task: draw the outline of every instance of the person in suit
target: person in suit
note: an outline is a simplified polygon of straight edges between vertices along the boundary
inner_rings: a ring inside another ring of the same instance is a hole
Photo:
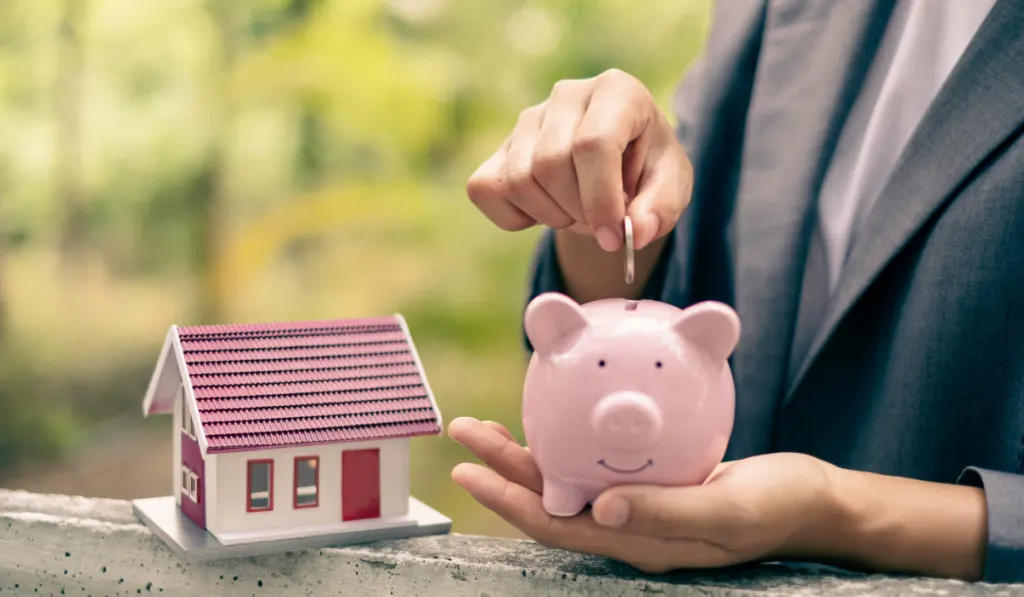
[[[1017,0],[832,2],[813,0],[717,1],[706,49],[688,71],[674,99],[674,127],[639,80],[615,69],[587,80],[559,81],[544,102],[523,111],[506,142],[470,177],[467,194],[485,216],[506,231],[545,226],[533,265],[529,297],[555,290],[582,302],[609,297],[648,298],[683,307],[702,300],[719,300],[736,308],[744,328],[732,361],[736,385],[736,419],[725,462],[701,487],[621,487],[607,491],[580,517],[551,518],[541,509],[541,479],[527,449],[499,424],[460,417],[449,424],[449,435],[472,450],[487,466],[461,463],[452,477],[483,504],[544,545],[617,558],[649,573],[766,560],[810,560],[861,569],[999,582],[1024,581],[1024,3]],[[633,286],[622,280],[622,221],[628,212],[634,224],[638,271]]]

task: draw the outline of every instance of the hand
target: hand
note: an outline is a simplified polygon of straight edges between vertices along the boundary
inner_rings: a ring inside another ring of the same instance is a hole
[[[648,90],[636,78],[613,68],[592,79],[558,81],[546,101],[523,111],[511,134],[494,155],[484,162],[468,180],[467,193],[475,205],[500,228],[511,231],[526,229],[537,224],[594,235],[604,251],[617,251],[622,245],[622,221],[627,209],[633,221],[635,248],[639,250],[670,232],[690,199],[692,168],[672,129]]]
[[[542,478],[529,451],[518,444],[510,433],[498,424],[460,417],[449,424],[449,435],[474,453],[493,470],[472,463],[459,464],[452,472],[453,479],[482,504],[543,545],[614,558],[649,573],[662,573],[673,569],[718,567],[756,560],[807,556],[822,551],[821,544],[835,540],[834,532],[840,519],[832,497],[832,472],[839,469],[806,455],[774,454],[721,464],[702,486],[675,488],[625,486],[609,489],[595,501],[591,510],[571,518],[552,517],[543,510],[541,500]]]

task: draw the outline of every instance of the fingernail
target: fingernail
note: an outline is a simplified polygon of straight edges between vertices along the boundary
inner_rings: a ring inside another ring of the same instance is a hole
[[[596,521],[603,526],[617,528],[625,524],[629,515],[629,504],[624,498],[618,497],[611,497],[603,504],[601,508],[594,510],[593,514]]]
[[[603,250],[610,252],[617,250],[621,241],[617,232],[610,228],[602,226],[597,229],[595,233],[595,236],[599,244]]]

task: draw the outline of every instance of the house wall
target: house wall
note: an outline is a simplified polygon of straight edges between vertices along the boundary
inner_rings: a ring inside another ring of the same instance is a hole
[[[205,514],[208,497],[205,490],[206,476],[203,456],[197,440],[188,436],[179,427],[178,432],[181,443],[181,464],[188,467],[198,478],[197,502],[194,502],[190,496],[182,495],[179,489],[179,495],[181,499],[181,511],[200,528],[206,528],[206,518]],[[181,484],[179,479],[179,488]]]
[[[373,448],[380,449],[381,518],[401,516],[407,514],[409,493],[409,439],[390,439],[370,442],[361,442],[207,455],[207,469],[216,471],[213,476],[207,475],[208,485],[216,482],[216,488],[209,491],[208,512],[216,509],[216,514],[208,515],[206,528],[215,533],[226,533],[295,526],[342,523],[341,461],[343,451]],[[273,488],[273,511],[247,512],[247,461],[274,459]],[[294,508],[294,458],[304,456],[319,456],[319,505],[312,508]]]
[[[173,424],[171,429],[173,450],[172,457],[172,479],[171,492],[180,508],[182,498],[181,487],[181,435],[180,431],[182,423],[181,413],[182,407],[182,402],[184,398],[183,387],[179,382],[178,388],[175,395],[172,418]]]
[[[204,511],[206,528],[211,530],[217,523],[217,511],[216,507],[218,495],[217,464],[215,455],[208,455],[204,462],[204,483],[203,488],[204,492],[203,499],[206,506]]]

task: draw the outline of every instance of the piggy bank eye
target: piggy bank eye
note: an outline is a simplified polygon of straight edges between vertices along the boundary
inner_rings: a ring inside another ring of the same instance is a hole
[[[662,363],[661,361],[657,361],[656,363],[656,367],[660,369],[661,367],[662,369]]]
[[[603,359],[598,362],[598,366],[602,368],[605,367],[606,363]]]

